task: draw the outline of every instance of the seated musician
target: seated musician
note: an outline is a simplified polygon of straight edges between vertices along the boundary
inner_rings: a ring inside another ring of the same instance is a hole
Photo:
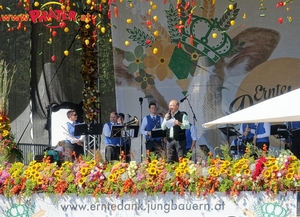
[[[121,151],[123,151],[125,156],[125,160],[127,163],[131,161],[131,141],[129,133],[126,129],[124,129],[122,134],[121,145]],[[125,115],[122,113],[118,113],[117,116],[118,116],[117,123],[120,125],[124,125]]]
[[[242,123],[240,126],[239,132],[242,136],[242,140],[244,146],[245,145],[248,143],[253,143],[253,138],[256,130],[255,123]]]

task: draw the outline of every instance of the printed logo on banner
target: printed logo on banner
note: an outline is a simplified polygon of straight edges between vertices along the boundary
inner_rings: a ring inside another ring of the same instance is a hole
[[[77,21],[85,21],[86,19],[87,18],[96,19],[97,16],[89,14],[89,13],[78,16],[77,12],[73,10],[62,10],[61,8],[65,7],[64,5],[58,2],[51,1],[44,4],[38,9],[33,10],[29,10],[29,14],[1,14],[0,18],[0,22],[19,22],[19,24],[23,22],[27,22],[30,21],[34,23],[43,23],[43,25],[47,28],[62,28],[66,27],[66,21],[76,22]],[[53,9],[54,5],[57,5],[59,9]],[[55,25],[53,24],[53,21],[55,21],[59,24]]]

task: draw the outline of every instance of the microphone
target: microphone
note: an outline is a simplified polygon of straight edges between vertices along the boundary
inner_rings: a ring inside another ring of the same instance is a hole
[[[128,119],[132,118],[131,117],[130,113],[129,115],[128,113]]]
[[[190,94],[187,95],[183,98],[180,100],[180,103],[184,102],[187,98],[189,95]]]
[[[143,102],[143,97],[140,97],[139,100],[141,106]]]
[[[169,118],[168,118],[169,120],[172,116],[171,115],[171,110],[168,111]]]

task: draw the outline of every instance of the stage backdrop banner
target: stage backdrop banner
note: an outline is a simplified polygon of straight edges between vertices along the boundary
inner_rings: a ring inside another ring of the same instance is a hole
[[[262,217],[266,216],[279,217],[293,217],[297,216],[297,193],[288,192],[279,194],[275,196],[268,195],[264,192],[255,193],[249,192],[242,192],[238,198],[231,198],[223,193],[217,193],[213,195],[204,197],[197,197],[186,194],[185,196],[175,195],[171,193],[156,196],[136,195],[131,197],[126,195],[117,198],[114,196],[103,196],[99,198],[95,198],[90,196],[75,196],[77,195],[61,196],[57,195],[47,196],[43,194],[37,194],[27,199],[0,197],[0,205],[3,214],[0,216],[12,217],[21,216],[32,217],[36,216],[59,217],[76,217],[123,216],[144,216],[163,216],[182,217],[183,215],[191,217],[195,216],[208,217],[212,216],[221,217],[240,217],[244,216],[249,217]]]
[[[118,18],[111,16],[113,36],[114,56],[114,71],[116,79],[117,109],[121,112],[139,117],[149,115],[148,102],[156,102],[158,106],[158,111],[164,114],[168,113],[168,104],[171,99],[181,100],[188,96],[180,105],[180,110],[187,111],[190,122],[195,123],[197,129],[198,145],[204,144],[209,146],[212,152],[226,137],[216,126],[206,129],[202,127],[203,124],[296,89],[300,87],[299,79],[300,55],[294,44],[298,44],[300,14],[300,1],[294,1],[278,8],[278,1],[265,1],[261,7],[259,1],[255,2],[251,0],[221,1],[204,0],[184,1],[169,0],[163,2],[159,0],[145,1],[135,0],[131,3],[119,1],[115,3],[118,8],[119,14]],[[144,99],[140,105],[139,97]],[[271,142],[272,146],[276,144]]]

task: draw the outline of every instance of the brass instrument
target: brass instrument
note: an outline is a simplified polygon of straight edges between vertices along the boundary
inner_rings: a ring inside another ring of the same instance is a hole
[[[139,125],[139,121],[137,117],[135,115],[133,119],[133,120],[130,121],[124,124],[124,126],[137,125]]]

